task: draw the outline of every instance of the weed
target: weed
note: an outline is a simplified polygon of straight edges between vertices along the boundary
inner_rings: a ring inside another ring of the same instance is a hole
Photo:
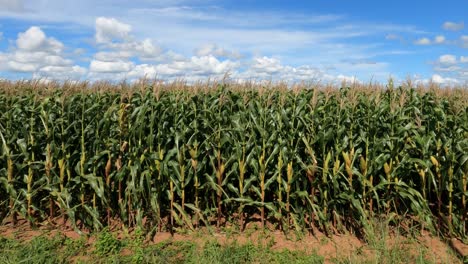
[[[97,237],[97,240],[95,244],[95,248],[94,253],[99,256],[106,256],[112,254],[116,254],[120,252],[123,246],[123,243],[114,236],[108,229],[104,229]]]

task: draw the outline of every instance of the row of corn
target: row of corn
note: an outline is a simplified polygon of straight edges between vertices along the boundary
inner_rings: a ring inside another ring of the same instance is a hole
[[[468,108],[466,92],[455,90],[440,95],[438,90],[422,91],[406,88],[371,89],[257,88],[236,89],[222,84],[208,89],[172,89],[148,85],[139,89],[111,89],[91,90],[85,87],[71,91],[59,88],[44,92],[29,86],[15,91],[0,89],[0,221],[26,219],[33,224],[49,219],[65,218],[78,228],[100,229],[116,220],[128,226],[139,226],[151,231],[171,228],[197,229],[202,226],[223,227],[228,221],[243,230],[248,223],[256,221],[262,226],[268,224],[282,230],[334,232],[350,228],[362,228],[368,219],[382,216],[409,220],[423,227],[462,237],[467,235],[468,135]]]

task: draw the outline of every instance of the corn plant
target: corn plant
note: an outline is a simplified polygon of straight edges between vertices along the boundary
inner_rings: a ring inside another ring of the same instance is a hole
[[[394,221],[411,220],[423,228],[453,236],[466,237],[468,168],[468,97],[466,89],[436,89],[396,87],[391,83],[386,87],[363,86],[336,88],[304,85],[291,88],[280,85],[268,87],[252,84],[202,84],[188,85],[182,82],[167,84],[157,82],[128,85],[51,83],[49,87],[36,82],[0,82],[0,221],[26,219],[33,225],[46,219],[70,221],[77,230],[83,227],[101,229],[116,222],[129,227],[139,227],[151,233],[216,226],[220,230],[227,221],[235,220],[242,232],[249,222],[258,221],[263,228],[277,227],[286,233],[290,230],[331,233],[363,228],[371,217],[393,216]]]

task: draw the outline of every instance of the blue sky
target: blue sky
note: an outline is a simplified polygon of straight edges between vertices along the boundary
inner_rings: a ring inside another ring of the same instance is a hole
[[[390,76],[399,81],[408,78],[422,82],[432,81],[447,84],[465,84],[468,80],[468,28],[466,11],[468,7],[466,0],[426,1],[297,1],[266,1],[156,0],[112,1],[0,0],[0,78],[12,79],[33,78],[68,80],[131,80],[146,76],[150,78],[200,80],[208,78],[222,78],[227,71],[233,79],[337,82],[341,80],[374,81],[385,82]]]

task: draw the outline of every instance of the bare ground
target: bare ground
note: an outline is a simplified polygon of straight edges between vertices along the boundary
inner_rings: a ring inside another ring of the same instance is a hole
[[[292,231],[286,236],[282,231],[262,231],[257,228],[247,226],[243,233],[226,231],[217,232],[204,228],[195,231],[180,233],[158,232],[152,237],[147,237],[146,243],[155,244],[167,241],[191,241],[201,246],[208,241],[214,240],[223,245],[236,243],[240,245],[250,243],[265,246],[275,250],[296,250],[308,253],[314,253],[325,258],[325,263],[331,263],[336,260],[343,259],[359,262],[379,262],[380,249],[385,248],[390,252],[394,250],[402,250],[409,253],[415,259],[408,259],[408,262],[414,262],[423,250],[424,259],[437,263],[462,263],[461,258],[468,255],[468,246],[459,240],[453,239],[445,243],[442,239],[432,236],[428,233],[423,233],[417,237],[408,237],[390,233],[385,238],[375,240],[370,243],[365,242],[350,234],[333,235],[329,237],[317,231],[315,235],[298,236]],[[60,234],[71,239],[79,239],[85,237],[91,249],[97,237],[84,230],[83,234],[77,233],[68,222],[62,219],[53,222],[56,224],[43,223],[37,227],[31,227],[26,220],[19,220],[15,226],[10,221],[0,226],[0,237],[14,238],[23,241],[28,241],[37,236],[44,236],[53,237]],[[119,239],[132,236],[133,230],[127,229],[118,223],[114,223],[112,228]],[[131,254],[131,251],[125,250],[121,254]],[[457,258],[457,254],[462,257]]]

